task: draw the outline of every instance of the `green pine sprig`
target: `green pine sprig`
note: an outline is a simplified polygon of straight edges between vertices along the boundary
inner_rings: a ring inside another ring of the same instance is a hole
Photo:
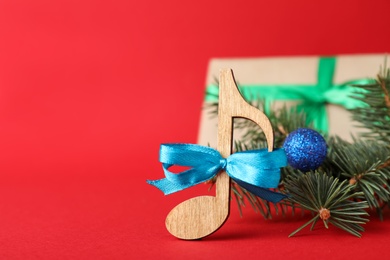
[[[329,176],[325,173],[315,172],[310,172],[299,177],[288,177],[285,182],[286,191],[292,196],[288,199],[293,203],[300,205],[305,209],[311,211],[314,216],[311,220],[290,234],[290,238],[307,226],[311,224],[311,231],[320,219],[327,229],[329,223],[360,238],[361,236],[360,232],[365,231],[361,225],[368,222],[367,218],[368,214],[364,209],[368,207],[367,201],[361,201],[363,192],[353,192],[353,188],[347,181],[339,182],[339,179]]]
[[[350,110],[352,111],[354,120],[362,124],[358,126],[365,128],[365,131],[361,134],[361,138],[365,138],[384,142],[388,144],[390,143],[390,69],[387,69],[385,65],[383,70],[378,74],[377,79],[370,84],[358,85],[355,91],[354,98],[360,100],[367,105]]]
[[[382,206],[390,202],[390,192],[388,184],[390,177],[390,147],[380,142],[361,140],[355,140],[355,143],[340,142],[335,141],[332,145],[332,151],[329,156],[336,167],[341,174],[340,178],[347,179],[355,191],[363,192],[366,201],[371,209],[376,209],[381,219],[382,219]]]

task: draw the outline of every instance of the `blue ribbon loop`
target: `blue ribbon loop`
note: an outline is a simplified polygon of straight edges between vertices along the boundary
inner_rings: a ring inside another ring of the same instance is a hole
[[[247,151],[234,153],[227,158],[223,158],[218,151],[212,148],[193,144],[162,144],[160,148],[160,158],[166,178],[158,180],[147,180],[148,183],[158,188],[166,195],[185,189],[213,178],[218,173],[223,170],[239,185],[259,197],[275,203],[287,197],[286,195],[268,190],[268,188],[277,188],[280,180],[280,168],[287,165],[287,160],[284,149],[276,149],[272,152],[269,152],[265,149]],[[173,165],[183,166],[191,168],[176,174],[168,170]]]

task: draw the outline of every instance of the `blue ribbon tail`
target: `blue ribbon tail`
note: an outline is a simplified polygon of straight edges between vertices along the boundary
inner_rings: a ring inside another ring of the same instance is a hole
[[[234,178],[232,178],[237,184],[244,188],[248,191],[261,198],[268,201],[275,203],[277,203],[284,199],[288,197],[289,196],[281,193],[275,192],[274,192],[270,190],[256,186],[250,184],[239,180]]]
[[[185,185],[177,183],[174,183],[165,178],[157,180],[147,180],[147,183],[154,186],[160,190],[165,194],[163,195],[168,195],[182,190],[188,188],[192,186],[193,185]]]

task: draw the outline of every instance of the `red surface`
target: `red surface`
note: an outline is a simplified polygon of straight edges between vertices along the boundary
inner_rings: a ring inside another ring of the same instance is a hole
[[[390,4],[388,0],[354,1],[327,1],[321,4],[314,1],[191,1],[173,1],[29,0],[2,0],[0,7],[0,259],[186,259],[230,259],[250,257],[264,257],[301,259],[304,255],[316,259],[359,259],[384,255],[389,242],[390,214],[386,212],[386,222],[380,223],[374,215],[362,239],[358,239],[331,227],[328,232],[320,228],[313,232],[304,231],[298,237],[287,239],[288,234],[305,222],[307,218],[277,218],[267,222],[247,209],[243,220],[238,217],[235,204],[230,218],[222,229],[203,241],[183,242],[170,236],[164,226],[165,216],[173,206],[191,196],[206,192],[204,186],[166,197],[162,193],[145,183],[145,179],[155,179],[164,176],[158,161],[158,145],[163,142],[196,142],[198,126],[208,60],[212,57],[238,57],[288,55],[389,52],[388,15]]]

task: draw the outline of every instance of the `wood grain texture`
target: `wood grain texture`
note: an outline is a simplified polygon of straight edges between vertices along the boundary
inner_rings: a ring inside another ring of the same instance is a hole
[[[179,238],[188,240],[199,239],[211,234],[220,228],[227,219],[229,214],[230,198],[230,177],[223,171],[216,177],[216,196],[201,196],[190,199],[181,203],[171,210],[166,219],[166,227],[171,234]],[[268,145],[268,150],[272,152],[274,139],[272,127],[268,118],[260,111],[246,102],[239,92],[234,79],[233,73],[231,69],[223,69],[220,73],[220,79],[218,123],[218,140],[217,149],[224,158],[227,158],[232,152],[233,119],[238,117],[250,119],[259,125],[263,130],[267,139]]]

